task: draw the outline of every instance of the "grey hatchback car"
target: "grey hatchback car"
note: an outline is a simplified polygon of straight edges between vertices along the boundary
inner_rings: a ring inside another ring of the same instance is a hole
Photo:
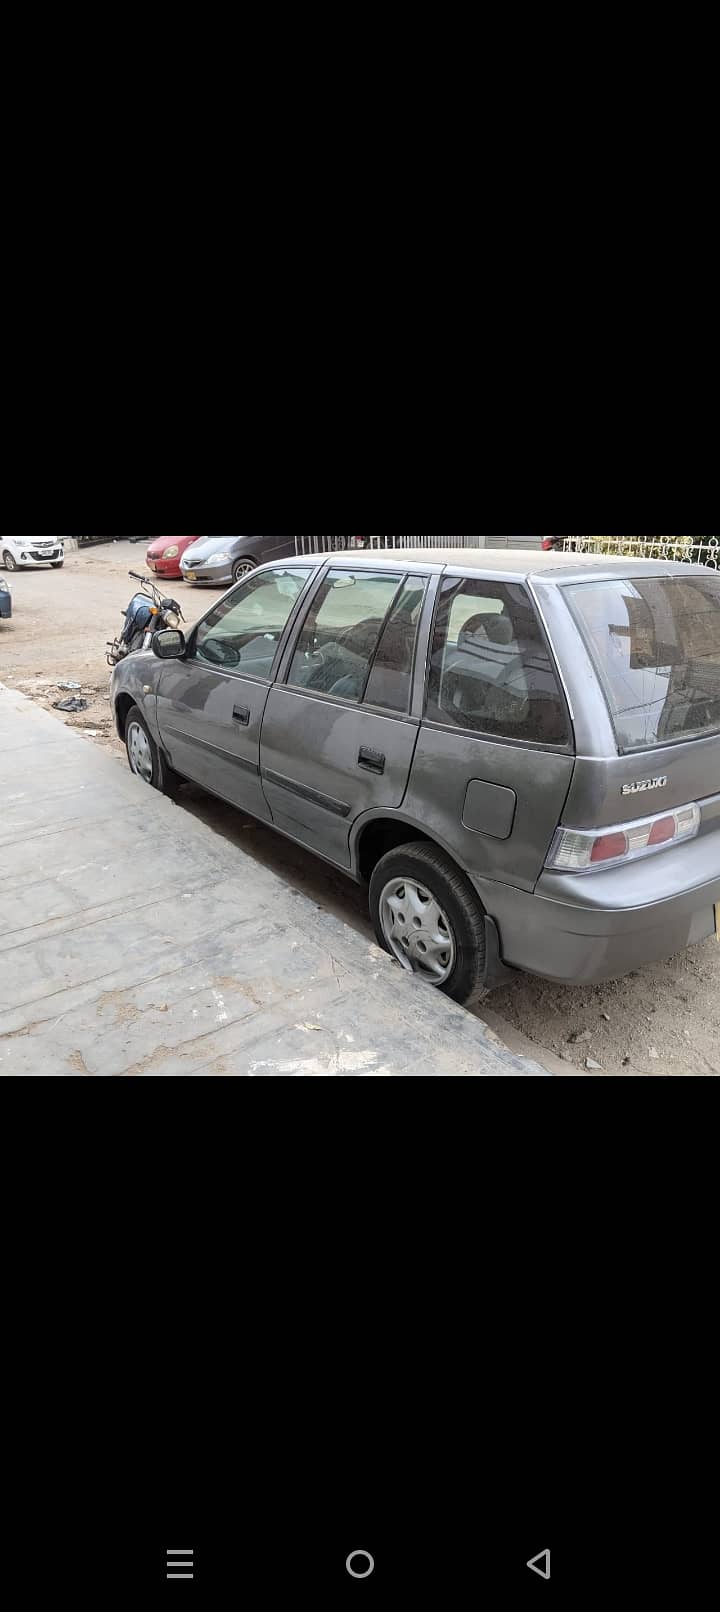
[[[158,632],[149,651],[126,658],[113,672],[114,715],[135,773],[168,792],[186,778],[251,813],[366,885],[378,940],[403,966],[460,1001],[520,969],[568,983],[610,978],[720,932],[720,575],[700,566],[563,554],[428,550],[310,557],[264,566],[221,598],[190,633]]]
[[[229,536],[202,536],[183,553],[180,563],[183,579],[189,582],[211,582],[222,586],[241,580],[259,565],[278,559],[293,556],[295,552],[294,536],[243,535]]]

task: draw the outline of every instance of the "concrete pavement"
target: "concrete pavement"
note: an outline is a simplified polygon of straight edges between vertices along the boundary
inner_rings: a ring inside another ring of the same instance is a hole
[[[544,1075],[542,1067],[505,1049],[477,1018],[405,975],[381,950],[174,803],[138,782],[123,765],[19,694],[0,685],[0,1076],[348,1075],[433,1076]]]

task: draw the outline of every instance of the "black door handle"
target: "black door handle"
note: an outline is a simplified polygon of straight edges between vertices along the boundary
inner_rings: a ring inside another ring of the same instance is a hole
[[[241,706],[234,706],[233,711],[233,719],[245,726],[249,725],[251,713],[249,707]]]
[[[358,765],[377,774],[383,774],[384,772],[386,759],[384,754],[369,748],[361,747],[358,756]]]

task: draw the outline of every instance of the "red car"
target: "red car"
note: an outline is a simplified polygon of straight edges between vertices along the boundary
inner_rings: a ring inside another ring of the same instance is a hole
[[[151,571],[160,576],[175,579],[182,577],[180,562],[181,556],[190,545],[199,541],[199,536],[154,536],[148,548],[146,558],[147,564]]]

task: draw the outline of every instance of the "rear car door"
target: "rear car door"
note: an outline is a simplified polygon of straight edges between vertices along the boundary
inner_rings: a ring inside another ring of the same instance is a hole
[[[426,711],[417,746],[405,808],[474,875],[534,889],[565,803],[573,772],[574,746],[569,716],[550,652],[527,588],[521,583],[452,572],[445,573],[438,596],[430,655]]]
[[[420,722],[409,715],[415,642],[427,578],[407,576],[401,566],[393,573],[330,567],[309,605],[266,704],[261,741],[262,785],[276,825],[342,867],[350,867],[350,830],[359,814],[380,807],[400,807],[405,794]]]
[[[184,776],[257,816],[269,819],[270,813],[259,780],[259,747],[262,719],[281,640],[313,571],[301,565],[257,572],[216,604],[190,637],[185,658],[165,665],[158,684],[157,719],[162,741],[172,767]]]

